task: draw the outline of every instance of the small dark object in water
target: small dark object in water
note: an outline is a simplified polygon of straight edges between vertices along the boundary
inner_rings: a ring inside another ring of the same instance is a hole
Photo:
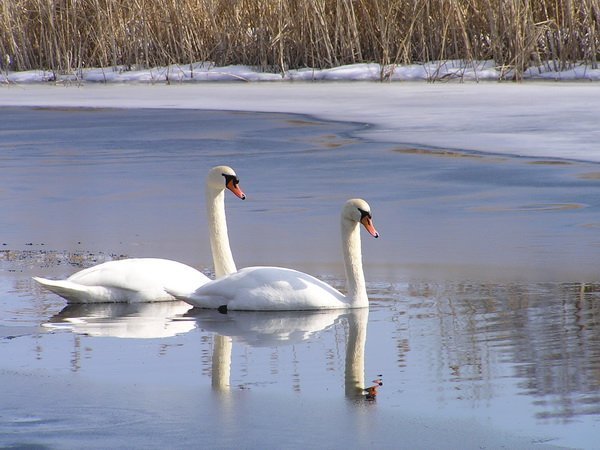
[[[217,308],[217,309],[219,313],[223,314],[227,314],[228,310],[227,305],[222,305]]]
[[[366,399],[369,400],[375,400],[377,395],[377,389],[382,386],[383,386],[383,382],[381,378],[372,381],[374,385],[363,389],[366,393]],[[383,375],[377,375],[380,377]]]

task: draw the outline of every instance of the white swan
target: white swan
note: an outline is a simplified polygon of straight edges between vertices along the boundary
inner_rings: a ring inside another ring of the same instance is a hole
[[[132,258],[107,262],[79,271],[65,280],[51,280],[33,276],[33,279],[49,290],[65,298],[70,303],[130,302],[173,301],[174,297],[164,289],[183,289],[188,292],[210,281],[207,276],[190,266],[172,260],[153,258]],[[229,244],[225,214],[224,199],[224,191],[226,187],[242,200],[246,198],[239,186],[239,181],[234,170],[226,166],[217,166],[209,171],[206,182],[206,202],[211,246],[216,277],[237,271],[235,265]]]
[[[249,267],[220,279],[209,282],[187,295],[183,295],[179,292],[169,291],[176,297],[198,307],[226,310],[302,310],[358,308],[369,306],[362,265],[359,223],[363,225],[374,238],[379,236],[373,225],[369,205],[363,199],[351,199],[346,202],[342,210],[341,225],[347,292],[346,296],[327,284],[307,274],[290,269],[274,267]]]

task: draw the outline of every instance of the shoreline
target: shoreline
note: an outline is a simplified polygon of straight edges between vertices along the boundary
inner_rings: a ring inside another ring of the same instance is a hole
[[[475,152],[490,155],[516,156],[600,163],[600,111],[596,108],[600,101],[600,89],[588,82],[508,84],[426,84],[408,83],[382,84],[351,82],[327,83],[267,83],[249,84],[227,83],[155,85],[135,84],[67,86],[25,85],[0,87],[0,106],[65,107],[147,109],[185,109],[302,114],[328,121],[363,123],[370,125],[358,133],[359,137],[383,143],[393,143],[400,146]]]

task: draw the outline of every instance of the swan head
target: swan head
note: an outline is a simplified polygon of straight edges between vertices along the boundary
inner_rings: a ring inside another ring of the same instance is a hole
[[[373,237],[378,238],[379,234],[374,227],[369,204],[364,199],[350,199],[345,204],[342,211],[342,219],[348,221],[362,224],[365,228]]]
[[[207,183],[210,188],[219,191],[226,189],[228,189],[235,195],[243,201],[246,197],[244,193],[239,186],[239,180],[234,170],[228,166],[216,166],[210,170],[207,179]]]

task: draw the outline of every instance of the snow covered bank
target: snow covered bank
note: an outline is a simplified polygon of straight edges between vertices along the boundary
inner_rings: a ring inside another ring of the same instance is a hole
[[[295,113],[312,115],[323,119],[358,122],[373,125],[361,132],[365,138],[395,143],[399,146],[429,147],[548,158],[560,158],[600,162],[600,85],[591,82],[461,83],[361,83],[343,81],[322,83],[163,83],[32,83],[15,83],[0,85],[0,106],[35,106],[143,108],[181,108]]]
[[[404,65],[356,64],[329,69],[312,69],[290,70],[283,73],[263,72],[248,66],[238,66],[216,67],[209,63],[201,63],[186,65],[175,65],[144,70],[133,70],[124,67],[94,68],[79,70],[67,75],[59,75],[51,71],[42,71],[8,72],[0,74],[0,81],[7,83],[30,83],[54,81],[61,82],[100,82],[104,83],[127,82],[159,83],[170,82],[235,81],[387,81],[420,81],[460,80],[473,81],[511,79],[514,75],[511,69],[497,66],[493,61],[474,62],[456,61],[437,61],[429,63]],[[552,61],[541,66],[526,70],[523,76],[525,80],[600,80],[600,69],[593,69],[584,65],[575,66],[567,70],[556,70]]]

